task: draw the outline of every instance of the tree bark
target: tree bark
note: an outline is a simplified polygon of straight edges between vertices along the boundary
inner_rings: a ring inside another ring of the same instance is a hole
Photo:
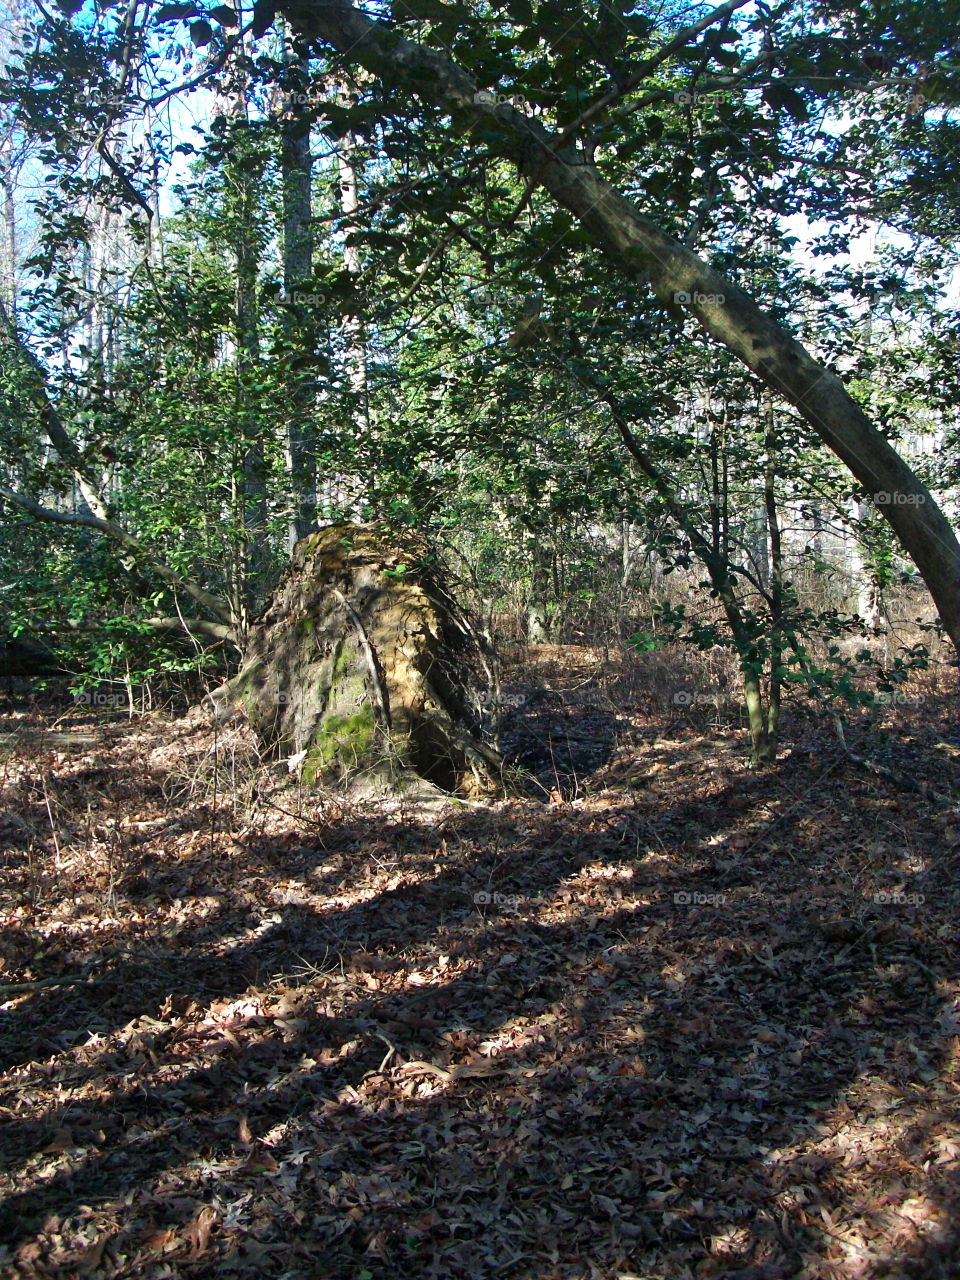
[[[485,146],[494,132],[500,136],[495,149],[512,159],[531,185],[542,185],[581,222],[628,275],[646,280],[661,301],[687,308],[710,334],[729,349],[768,386],[791,403],[852,472],[868,494],[889,494],[882,510],[926,582],[948,632],[960,651],[960,546],[955,531],[913,471],[869,420],[834,373],[822,366],[743,291],[638,212],[634,205],[609,184],[576,148],[512,106],[488,102],[471,76],[444,53],[406,40],[384,23],[373,20],[345,0],[281,0],[280,9],[295,28],[332,46],[345,57],[451,112],[451,127],[466,138],[477,124],[482,124]]]
[[[235,268],[233,323],[235,370],[234,412],[239,431],[240,457],[237,495],[244,530],[243,549],[232,569],[232,594],[237,615],[243,626],[262,603],[264,580],[269,560],[267,467],[256,398],[249,387],[260,361],[260,309],[258,291],[262,233],[260,199],[263,162],[255,153],[248,115],[249,62],[242,40],[223,70],[214,109],[229,121],[230,146],[225,153],[223,214]]]
[[[302,105],[292,99],[285,108],[281,139],[281,173],[283,212],[283,259],[284,291],[293,321],[289,326],[291,341],[297,332],[303,333],[303,324],[296,324],[302,309],[293,301],[296,291],[310,288],[313,271],[312,186],[313,163],[309,119]],[[292,507],[289,530],[289,549],[316,527],[316,465],[313,417],[315,408],[314,379],[304,373],[298,373],[292,381],[286,443],[287,467]],[[312,344],[314,331],[312,308],[307,308],[311,318],[308,325]],[[298,60],[306,81],[309,59]]]
[[[888,629],[884,615],[881,589],[864,555],[860,540],[860,526],[870,518],[870,507],[855,497],[850,499],[850,514],[853,524],[849,537],[847,567],[850,573],[853,586],[857,594],[857,613],[863,620],[865,627],[875,635],[879,635]]]
[[[531,537],[531,584],[527,607],[527,642],[532,645],[549,644],[551,637],[551,622],[548,601],[550,590],[550,559],[548,551],[543,545],[542,536],[535,531]]]
[[[370,428],[367,341],[360,312],[352,309],[352,303],[343,316],[342,331],[345,347],[344,352],[352,405],[352,429],[354,437],[369,456]],[[338,139],[337,158],[339,200],[342,215],[341,230],[344,240],[343,258],[345,269],[359,285],[361,266],[359,247],[350,240],[358,230],[357,219],[359,205],[358,190],[358,150],[355,135],[348,131]],[[350,494],[350,509],[352,516],[358,513],[358,495]]]

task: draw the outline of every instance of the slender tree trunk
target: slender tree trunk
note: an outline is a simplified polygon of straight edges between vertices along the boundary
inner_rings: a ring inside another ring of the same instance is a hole
[[[592,387],[608,406],[626,449],[641,471],[649,480],[676,524],[687,537],[695,554],[704,566],[727,620],[740,666],[752,744],[752,761],[760,765],[775,757],[775,743],[770,740],[768,717],[764,710],[761,675],[762,662],[756,637],[737,596],[726,553],[718,548],[724,548],[723,523],[716,516],[716,505],[713,509],[710,538],[705,537],[678,497],[671,483],[638,442],[615,397],[600,383],[581,370],[580,379]]]
[[[863,619],[864,625],[876,636],[887,629],[883,611],[881,590],[861,547],[858,530],[855,526],[850,532],[848,555],[848,567],[857,595],[857,613]],[[869,506],[853,496],[850,500],[850,514],[856,525],[870,518]]]
[[[260,251],[259,196],[262,175],[260,163],[253,162],[247,140],[245,52],[241,46],[223,73],[223,93],[216,105],[232,125],[232,148],[224,168],[226,187],[225,204],[226,220],[235,266],[234,336],[236,369],[235,408],[240,440],[240,516],[243,527],[243,548],[238,567],[244,580],[237,584],[239,601],[242,605],[242,625],[246,625],[262,597],[268,560],[267,533],[267,480],[265,455],[259,427],[256,400],[248,391],[260,359],[258,281]]]
[[[291,348],[307,339],[312,350],[315,346],[312,308],[302,309],[295,301],[296,292],[310,288],[313,272],[312,188],[312,158],[309,120],[301,106],[290,104],[286,111],[282,130],[281,171],[284,224],[283,258],[284,288],[290,321],[287,328]],[[315,403],[313,378],[300,371],[292,378],[286,438],[286,461],[292,508],[288,536],[289,548],[316,527],[316,445],[313,418]],[[303,58],[300,65],[305,74],[308,69],[308,59]],[[305,325],[302,317],[310,317]]]
[[[620,531],[620,570],[618,588],[617,629],[618,640],[623,640],[627,630],[626,622],[629,611],[628,605],[630,588],[637,562],[637,550],[633,543],[631,524],[625,515],[621,520]]]
[[[237,413],[244,426],[243,497],[246,544],[246,604],[249,613],[255,612],[267,559],[266,538],[267,509],[266,470],[263,445],[259,435],[256,404],[249,394],[248,384],[259,361],[259,320],[257,295],[258,249],[254,223],[256,207],[253,186],[243,174],[238,213],[241,226],[236,248],[236,264],[237,276],[235,321],[237,349]]]
[[[527,608],[527,639],[529,644],[536,645],[549,643],[551,637],[550,618],[548,606],[548,597],[550,589],[550,559],[548,550],[544,546],[541,538],[535,532],[530,539],[531,549],[531,585]]]
[[[775,484],[776,474],[775,460],[777,445],[775,430],[774,407],[772,398],[769,394],[764,397],[767,420],[765,442],[767,461],[765,471],[764,502],[767,521],[769,556],[769,583],[771,618],[767,731],[769,758],[774,758],[779,732],[782,686],[781,673],[783,659],[783,632],[785,620],[785,589],[781,531]]]
[[[164,257],[163,228],[160,199],[161,187],[161,159],[152,129],[147,128],[145,138],[151,161],[149,175],[149,187],[147,198],[152,209],[151,232],[148,248],[150,263],[162,266]]]
[[[3,297],[12,320],[16,323],[18,300],[18,252],[15,196],[16,182],[12,125],[7,125],[0,152],[0,176],[2,180],[3,224]]]
[[[348,310],[343,318],[342,329],[345,346],[345,356],[352,407],[353,433],[369,463],[371,445],[366,338],[361,317],[357,310]],[[358,245],[350,242],[358,229],[358,195],[357,146],[355,136],[348,131],[339,140],[337,152],[338,179],[342,220],[341,227],[344,238],[344,266],[359,284],[361,265]],[[354,516],[359,515],[356,497],[350,502]],[[373,480],[372,470],[368,467],[368,479]]]

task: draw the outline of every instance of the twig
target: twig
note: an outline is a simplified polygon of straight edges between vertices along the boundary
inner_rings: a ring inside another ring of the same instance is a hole
[[[376,1037],[388,1046],[388,1051],[382,1060],[378,1069],[379,1074],[383,1072],[390,1061],[398,1052],[395,1045],[386,1037],[379,1032],[375,1032]]]
[[[61,868],[61,850],[54,820],[52,812],[45,774],[41,772],[41,782],[43,790],[45,805],[54,846],[56,860],[55,864],[58,870]]]
[[[941,981],[941,976],[915,956],[907,954],[901,958],[913,965],[936,983]]]
[[[390,728],[390,715],[387,695],[380,678],[375,653],[359,615],[341,591],[334,587],[331,593],[343,606],[356,631],[370,674],[381,722],[384,728]]]
[[[908,789],[940,804],[950,806],[955,803],[955,799],[940,792],[926,783],[894,770],[877,762],[861,756],[851,750],[846,741],[842,722],[838,714],[832,713],[833,722],[840,745],[846,757],[859,766],[884,778],[903,788]]]
[[[46,988],[73,985],[103,985],[109,982],[109,979],[94,979],[82,975],[72,977],[52,978],[17,984],[0,984],[0,994],[17,993]]]

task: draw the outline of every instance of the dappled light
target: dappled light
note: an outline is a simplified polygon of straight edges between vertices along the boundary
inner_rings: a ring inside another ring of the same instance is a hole
[[[960,1273],[960,255],[960,0],[535,0],[0,0],[0,1280],[956,1280]]]
[[[357,1275],[581,1277],[591,1273],[658,1276],[948,1275],[956,1249],[958,1035],[956,833],[919,798],[856,769],[810,729],[774,773],[752,772],[732,731],[657,733],[621,708],[619,747],[565,799],[505,801],[429,814],[350,805],[329,793],[267,805],[283,770],[259,771],[260,807],[168,793],[165,760],[218,755],[224,770],[237,748],[200,721],[104,728],[95,751],[5,760],[3,806],[18,796],[21,824],[5,826],[3,1068],[6,1266],[13,1275]],[[533,666],[526,683],[552,681],[558,701],[585,696]],[[622,744],[630,741],[634,772],[611,786]],[[587,704],[613,674],[599,662]],[[59,834],[54,846],[43,787]]]

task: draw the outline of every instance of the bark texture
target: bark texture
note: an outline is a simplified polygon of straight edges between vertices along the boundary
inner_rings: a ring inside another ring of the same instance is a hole
[[[401,790],[425,781],[449,792],[471,795],[499,793],[503,789],[502,760],[496,751],[481,740],[469,707],[474,651],[468,626],[459,620],[426,544],[412,534],[398,538],[373,525],[334,524],[298,542],[284,579],[252,629],[242,671],[214,697],[221,705],[241,707],[266,748],[288,758],[307,784],[347,782],[353,790]]]

